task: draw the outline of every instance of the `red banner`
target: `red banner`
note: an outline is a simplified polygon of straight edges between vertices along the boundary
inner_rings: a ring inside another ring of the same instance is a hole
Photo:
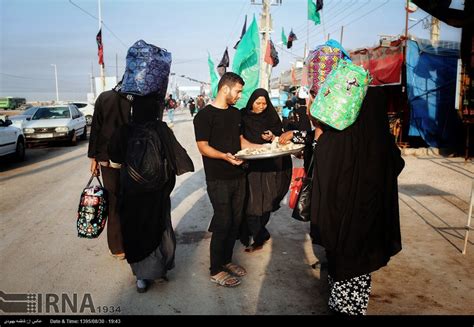
[[[354,64],[362,66],[366,69],[368,69],[373,79],[371,85],[377,86],[384,85],[396,85],[401,84],[401,72],[403,61],[403,51],[402,42],[400,41],[392,42],[390,47],[381,46],[373,48],[363,49],[359,49],[350,53],[351,58]]]

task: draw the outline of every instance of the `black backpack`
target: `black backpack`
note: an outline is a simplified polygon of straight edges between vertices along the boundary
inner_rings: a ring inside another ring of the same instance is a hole
[[[120,172],[121,178],[121,188],[124,193],[133,194],[150,192],[159,190],[167,183],[170,178],[171,173],[170,164],[166,157],[163,145],[156,129],[157,127],[155,122],[150,122],[143,124],[130,123],[125,160]]]

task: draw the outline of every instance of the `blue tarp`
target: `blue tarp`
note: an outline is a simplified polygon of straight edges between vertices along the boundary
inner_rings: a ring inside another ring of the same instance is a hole
[[[461,122],[454,107],[455,101],[456,78],[457,70],[457,61],[459,57],[459,43],[440,43],[437,47],[433,47],[429,40],[408,40],[407,65],[407,76],[408,100],[410,107],[410,121],[409,136],[421,136],[430,147],[453,147],[459,144],[459,139],[462,128]]]

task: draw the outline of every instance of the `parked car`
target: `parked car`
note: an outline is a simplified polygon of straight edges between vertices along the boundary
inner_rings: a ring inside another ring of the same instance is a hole
[[[85,116],[86,122],[87,125],[90,126],[92,122],[92,119],[94,111],[94,105],[87,102],[71,102],[71,104],[74,104],[83,114]]]
[[[3,117],[0,120],[0,156],[14,155],[17,160],[20,161],[24,160],[25,156],[25,141],[24,136],[21,129],[17,127],[12,125],[12,121]]]
[[[16,127],[23,129],[24,125],[26,121],[30,120],[38,108],[39,107],[32,107],[28,109],[27,109],[22,113],[18,115],[10,116],[9,118]]]
[[[26,138],[27,144],[40,142],[61,141],[69,141],[72,145],[76,145],[78,138],[85,140],[87,139],[87,130],[86,121],[84,115],[79,111],[75,105],[69,104],[66,105],[42,106],[38,108],[29,121],[24,124],[23,131]]]

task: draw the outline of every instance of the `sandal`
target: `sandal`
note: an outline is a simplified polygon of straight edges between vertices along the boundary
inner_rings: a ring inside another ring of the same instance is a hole
[[[242,277],[246,275],[247,274],[246,270],[242,266],[232,263],[228,263],[228,264],[223,266],[224,269],[233,275],[237,277]]]
[[[210,277],[210,281],[219,285],[220,286],[229,287],[233,287],[238,286],[241,282],[239,279],[234,277],[228,273],[224,271],[222,271],[217,274],[213,276]]]
[[[263,243],[262,245],[258,245],[254,243],[253,244],[246,248],[245,247],[245,252],[250,253],[263,249]]]

